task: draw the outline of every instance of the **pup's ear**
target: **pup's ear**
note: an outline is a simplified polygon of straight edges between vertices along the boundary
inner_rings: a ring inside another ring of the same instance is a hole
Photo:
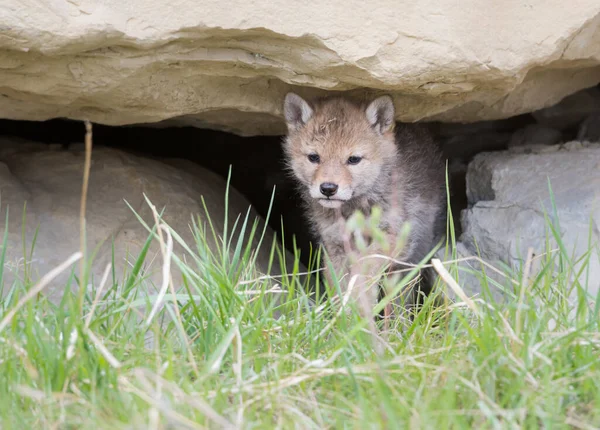
[[[313,115],[313,110],[309,104],[297,94],[289,92],[285,97],[284,106],[284,114],[286,123],[289,131],[294,131],[299,129],[307,123]]]
[[[371,102],[368,106],[365,113],[368,121],[371,125],[379,134],[383,134],[392,129],[395,122],[395,110],[392,98],[387,95],[378,98]]]

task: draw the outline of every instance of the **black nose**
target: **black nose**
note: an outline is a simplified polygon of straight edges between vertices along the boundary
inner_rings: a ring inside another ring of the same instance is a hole
[[[338,189],[338,185],[333,183],[325,182],[320,185],[320,190],[323,195],[329,197],[334,196]]]

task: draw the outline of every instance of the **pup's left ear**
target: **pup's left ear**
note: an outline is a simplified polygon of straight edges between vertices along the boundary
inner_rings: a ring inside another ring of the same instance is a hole
[[[293,131],[298,130],[304,126],[310,119],[313,115],[313,110],[309,103],[295,93],[290,92],[285,96],[284,105],[284,115],[289,131]]]
[[[395,110],[392,98],[386,94],[376,99],[369,104],[366,110],[366,116],[368,121],[371,125],[379,134],[383,134],[389,131],[393,127],[395,120]]]

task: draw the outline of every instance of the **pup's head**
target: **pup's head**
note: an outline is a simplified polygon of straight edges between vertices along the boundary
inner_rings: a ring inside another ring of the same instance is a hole
[[[306,187],[308,194],[323,206],[329,208],[338,208],[346,201],[357,197],[368,196],[378,184],[385,170],[396,155],[396,148],[394,136],[394,107],[392,99],[388,96],[379,97],[366,106],[361,106],[341,98],[328,99],[311,104],[294,93],[288,93],[285,98],[284,113],[289,133],[283,143],[288,163],[297,179]]]

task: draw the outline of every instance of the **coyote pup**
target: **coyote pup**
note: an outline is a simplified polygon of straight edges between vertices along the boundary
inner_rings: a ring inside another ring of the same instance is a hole
[[[347,99],[338,97],[322,99],[309,103],[293,92],[285,96],[284,112],[288,133],[283,143],[287,163],[298,183],[307,208],[307,216],[336,271],[344,274],[350,271],[348,259],[348,242],[345,238],[345,222],[357,209],[368,216],[376,205],[382,210],[379,226],[391,240],[397,240],[405,223],[410,223],[410,231],[399,254],[389,256],[408,264],[418,264],[434,247],[445,231],[445,166],[441,155],[429,134],[421,127],[405,125],[395,126],[395,109],[390,96],[379,97],[367,105],[360,105]],[[426,295],[430,291],[434,278],[428,269],[419,287]],[[376,292],[370,294],[371,305],[378,299]],[[394,263],[390,269],[407,268]],[[414,303],[414,297],[406,299]],[[390,264],[381,260],[379,264]],[[382,251],[373,248],[374,253]]]

